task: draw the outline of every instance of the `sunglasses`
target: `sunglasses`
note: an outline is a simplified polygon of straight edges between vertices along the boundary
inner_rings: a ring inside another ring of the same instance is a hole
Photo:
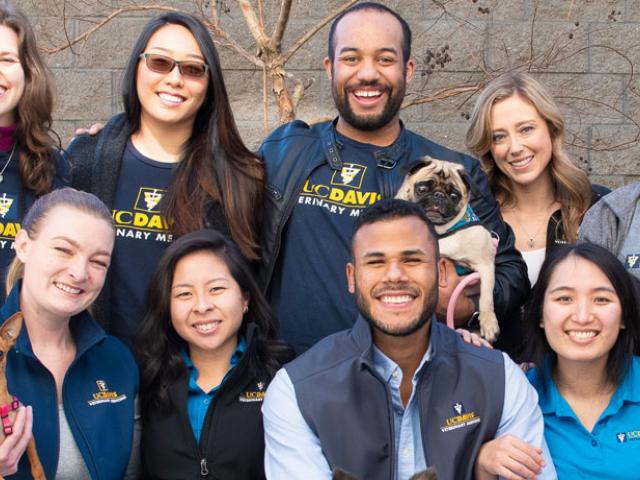
[[[164,55],[147,53],[143,53],[139,55],[139,59],[144,59],[148,69],[154,72],[166,74],[172,72],[176,65],[177,65],[181,75],[192,78],[200,78],[206,75],[209,67],[205,63],[193,61],[178,61]]]

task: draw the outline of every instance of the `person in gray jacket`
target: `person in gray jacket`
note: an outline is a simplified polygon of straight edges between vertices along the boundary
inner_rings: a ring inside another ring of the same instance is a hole
[[[434,319],[439,288],[449,280],[439,253],[435,231],[421,208],[415,204],[399,200],[382,200],[362,212],[357,220],[351,247],[352,258],[346,269],[349,292],[355,295],[359,314],[353,328],[327,337],[278,372],[267,392],[263,407],[265,434],[265,471],[269,479],[297,478],[329,480],[336,469],[349,472],[357,478],[371,480],[408,479],[415,473],[434,466],[440,479],[494,478],[496,472],[474,471],[476,458],[483,444],[505,433],[526,437],[536,460],[538,478],[556,478],[543,436],[543,419],[537,404],[537,395],[520,370],[506,355],[498,351],[466,344],[459,335]]]
[[[592,242],[604,247],[616,255],[626,268],[636,279],[640,281],[640,183],[635,183],[620,188],[605,196],[588,210],[584,217],[579,233],[579,240]]]

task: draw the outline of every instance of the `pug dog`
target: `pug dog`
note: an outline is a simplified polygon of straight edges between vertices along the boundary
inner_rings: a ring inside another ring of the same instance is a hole
[[[499,328],[493,305],[493,291],[495,280],[495,251],[491,234],[482,224],[471,208],[469,202],[472,191],[475,186],[462,165],[432,158],[427,156],[420,159],[407,174],[395,198],[412,201],[420,205],[425,211],[427,216],[432,222],[439,237],[440,254],[463,266],[479,273],[480,279],[479,318],[480,334],[489,341],[495,341],[499,332]]]
[[[429,469],[415,474],[408,480],[437,480],[437,476],[434,469],[429,468]],[[338,468],[336,468],[333,472],[332,480],[358,480],[357,478],[350,474]]]

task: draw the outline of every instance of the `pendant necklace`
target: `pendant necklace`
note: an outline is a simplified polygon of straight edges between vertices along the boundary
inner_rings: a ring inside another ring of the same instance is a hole
[[[517,222],[527,238],[526,242],[529,248],[533,249],[535,245],[535,241],[543,226],[547,224],[549,220],[545,215],[542,222],[538,226],[533,235],[530,234],[527,230],[524,225],[520,220],[520,218],[516,217],[515,218]],[[555,198],[554,201],[545,209],[545,213],[549,212],[549,211],[555,202]]]
[[[0,172],[0,183],[2,183],[4,179],[4,173],[9,165],[15,152],[16,146],[17,141],[13,146],[10,156],[5,165]]]

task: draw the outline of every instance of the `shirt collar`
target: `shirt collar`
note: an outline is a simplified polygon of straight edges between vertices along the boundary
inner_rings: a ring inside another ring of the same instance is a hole
[[[383,353],[378,347],[374,345],[372,351],[372,359],[373,365],[378,374],[388,383],[390,382],[393,372],[397,370],[399,367],[396,363]],[[433,355],[433,350],[431,347],[431,341],[425,353],[422,358],[420,363],[414,374],[414,378],[417,378],[421,373],[426,363],[432,359]]]
[[[602,416],[603,417],[616,412],[621,408],[624,402],[640,403],[640,361],[640,357],[633,356],[623,377]],[[571,417],[575,416],[571,408],[559,392],[556,385],[550,370],[550,362],[546,360],[542,370],[543,376],[540,384],[546,394],[539,397],[539,405],[543,414],[548,414],[552,413],[558,416],[564,416]],[[534,382],[539,382],[540,378],[536,378]],[[538,374],[537,370],[534,374]]]
[[[184,345],[180,353],[189,373],[189,389],[194,390],[195,388],[200,389],[197,385],[198,371],[196,366],[195,366],[190,358],[186,345]],[[222,385],[228,374],[239,362],[246,349],[246,340],[244,336],[240,336],[236,347],[230,358],[230,368],[221,383]],[[213,392],[220,386],[212,388]]]

